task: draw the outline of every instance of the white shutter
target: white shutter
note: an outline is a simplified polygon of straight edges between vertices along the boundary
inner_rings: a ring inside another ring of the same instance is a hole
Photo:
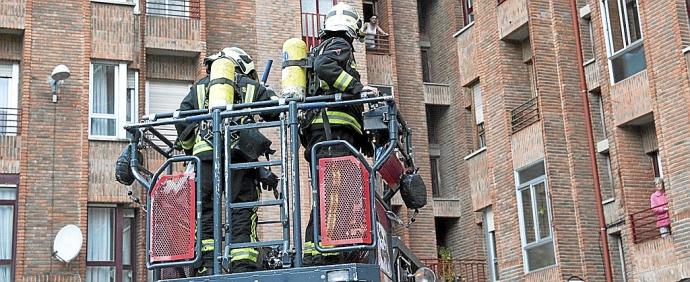
[[[475,120],[477,125],[483,123],[484,120],[483,113],[482,98],[481,94],[480,85],[476,84],[472,87],[474,103],[475,111]]]
[[[190,89],[190,83],[185,81],[155,80],[148,80],[148,93],[147,114],[170,112],[176,111],[178,109],[181,102],[188,93]],[[174,142],[177,136],[174,126],[170,125],[171,126],[158,127],[159,131],[165,135],[170,141]]]
[[[13,64],[10,63],[0,62],[0,77],[12,77],[13,68]]]
[[[495,231],[494,220],[494,214],[492,208],[493,207],[487,207],[485,210],[485,222],[487,229],[487,231],[492,232],[490,231]]]

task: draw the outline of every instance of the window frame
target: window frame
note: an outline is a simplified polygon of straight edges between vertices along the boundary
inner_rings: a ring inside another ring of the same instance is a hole
[[[485,120],[483,112],[483,99],[480,82],[476,81],[468,87],[471,93],[472,103],[471,108],[473,127],[473,137],[474,141],[473,147],[473,151],[477,151],[482,149],[486,147],[486,141]],[[481,120],[478,118],[481,117]]]
[[[623,1],[627,7],[627,0],[615,0],[619,12],[618,23],[620,29],[623,46],[620,50],[616,51],[615,50],[613,31],[611,24],[616,20],[611,20],[609,12],[609,0],[600,0],[599,2],[602,15],[602,23],[604,31],[604,37],[608,60],[609,74],[611,85],[624,80],[634,75],[634,74],[616,81],[613,68],[613,61],[629,52],[638,48],[644,48],[644,33],[642,29],[642,20],[639,16],[639,0],[633,0],[638,10],[637,14],[640,25],[640,38],[632,42],[630,35],[629,20],[627,9],[621,9],[620,1]],[[646,61],[645,63],[645,70],[646,68]]]
[[[490,281],[496,281],[500,280],[498,259],[497,254],[496,238],[495,233],[494,214],[491,206],[487,206],[482,212],[483,216],[483,228],[485,239],[485,243],[487,254],[487,266],[489,271],[489,275]]]
[[[659,150],[654,150],[656,151],[651,152],[648,154],[652,162],[653,173],[655,179],[663,179],[664,176],[662,163],[661,158],[659,152]]]
[[[114,210],[114,217],[110,223],[114,234],[111,246],[114,250],[112,261],[88,261],[88,237],[89,227],[87,218],[87,253],[85,265],[87,269],[90,267],[113,267],[115,270],[115,281],[123,281],[125,269],[132,272],[132,281],[137,281],[137,258],[136,251],[137,217],[135,209],[120,206],[106,205],[96,205],[89,205],[87,210],[94,209],[107,209]],[[130,239],[130,248],[129,255],[131,256],[129,265],[123,265],[123,236],[122,231],[124,227],[124,222],[125,218],[131,218]],[[125,214],[127,210],[132,211],[131,216]],[[87,217],[91,214],[87,212]]]
[[[127,118],[127,97],[129,94],[129,89],[127,79],[129,70],[126,63],[118,62],[92,61],[90,65],[89,72],[89,107],[88,130],[88,135],[90,140],[104,140],[111,141],[126,140],[127,134],[123,127],[128,123]],[[93,113],[94,92],[93,85],[94,86],[94,65],[114,66],[114,102],[114,114]],[[115,135],[97,135],[92,133],[92,118],[115,120]],[[134,72],[135,79],[133,100],[131,106],[133,122],[138,122],[138,111],[139,100],[138,70],[130,70]]]
[[[14,188],[14,200],[0,200],[0,206],[13,206],[13,219],[12,226],[13,230],[11,248],[12,246],[11,257],[9,260],[0,260],[0,265],[10,265],[10,274],[11,280],[9,281],[14,281],[14,276],[16,271],[17,233],[17,227],[19,188],[19,174],[0,174],[0,188]]]
[[[475,0],[461,0],[462,7],[463,19],[464,26],[468,26],[469,24],[473,23],[475,19],[474,10],[474,4],[475,3],[471,2]],[[500,0],[499,0],[499,4],[500,4]],[[469,6],[468,4],[469,1]],[[470,18],[471,15],[471,20]]]
[[[524,166],[514,172],[516,187],[516,193],[520,234],[524,273],[531,273],[554,267],[558,265],[558,258],[556,254],[555,242],[553,236],[553,219],[551,199],[548,187],[548,181],[545,160],[541,160]],[[554,255],[554,264],[530,270],[527,252],[530,250],[547,244],[551,244]],[[535,186],[543,182],[547,207],[547,213],[549,232],[549,236],[541,239],[540,232],[539,218],[535,208],[537,205]],[[533,242],[527,243],[526,232],[526,224],[524,216],[523,203],[521,192],[529,188],[532,211],[532,216],[535,238]],[[544,169],[544,174],[538,177],[532,179],[526,182],[520,182],[519,172],[523,171],[537,164],[541,162]]]
[[[11,72],[10,76],[0,76],[9,79],[8,86],[8,100],[6,110],[15,110],[15,116],[8,114],[4,121],[10,123],[8,122],[12,122],[17,126],[11,127],[9,125],[3,126],[5,128],[0,132],[0,136],[15,136],[20,133],[19,108],[19,101],[20,97],[19,90],[19,63],[12,61],[8,61],[0,60],[0,65],[10,66],[8,67],[11,68]]]

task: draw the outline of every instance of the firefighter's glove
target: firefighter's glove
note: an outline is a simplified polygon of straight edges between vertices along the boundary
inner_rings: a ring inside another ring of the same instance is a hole
[[[270,191],[274,191],[274,195],[277,199],[277,192],[278,194],[277,188],[279,181],[278,177],[271,171],[268,169],[264,167],[260,167],[259,169],[258,167],[258,179],[261,186],[263,190]]]
[[[369,86],[364,86],[361,92],[360,93],[361,98],[370,98],[377,97],[379,96],[379,92],[377,88]]]

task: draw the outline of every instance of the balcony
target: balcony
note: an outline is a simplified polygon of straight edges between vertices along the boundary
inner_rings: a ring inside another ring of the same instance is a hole
[[[377,35],[373,38],[369,39],[370,38],[365,38],[365,44],[367,53],[388,55],[390,51],[390,41],[389,36]]]
[[[146,44],[147,54],[166,55],[195,57],[204,48],[201,40],[200,4],[199,0],[167,0],[164,2],[152,0],[146,0]]]
[[[470,184],[472,203],[472,207],[474,211],[480,210],[492,204],[491,187],[492,179],[491,179],[489,163],[485,148],[483,148],[465,157],[465,161],[468,167],[468,174],[470,180]]]
[[[615,84],[611,86],[611,99],[613,106],[613,118],[616,126],[629,125],[640,125],[648,123],[652,118],[652,103],[649,91],[649,83],[646,69],[643,71]]]
[[[585,67],[585,72],[586,80],[588,91],[591,91],[596,89],[600,87],[600,74],[599,65],[597,61],[595,60],[591,60],[585,64],[584,69]]]
[[[433,209],[435,217],[452,218],[458,218],[461,216],[460,209],[460,199],[453,199],[439,198],[433,197]]]
[[[477,57],[477,52],[476,48],[477,44],[477,38],[475,38],[474,26],[474,22],[465,27],[454,35],[456,39],[457,49],[459,61],[459,71],[460,85],[469,85],[478,78],[478,65],[476,61]]]
[[[511,126],[513,134],[519,131],[540,120],[539,106],[537,97],[534,97],[511,111]]]
[[[449,106],[451,102],[451,93],[449,85],[447,84],[432,83],[424,82],[424,92],[425,104],[430,105],[436,105]]]
[[[482,260],[461,260],[457,259],[451,260],[446,260],[431,259],[422,261],[425,265],[434,271],[439,281],[471,281],[476,282],[487,281],[488,272],[486,266],[486,262]]]
[[[500,40],[521,41],[529,37],[528,18],[528,11],[527,0],[507,0],[500,3],[497,8],[497,15]]]
[[[629,218],[634,243],[637,244],[647,241],[656,239],[661,237],[660,228],[657,227],[657,222],[662,221],[670,221],[670,217],[668,211],[664,216],[663,214],[658,216],[654,211],[656,209],[662,209],[668,206],[666,203],[658,206],[653,207],[637,212],[633,213],[628,216]],[[669,230],[669,235],[671,234],[671,230]]]
[[[19,173],[20,147],[20,142],[18,134],[20,133],[20,110],[15,108],[0,108],[0,173]]]
[[[24,29],[24,16],[25,6],[26,0],[14,0],[8,1],[2,0],[4,1],[0,1],[0,32],[5,29],[10,30],[15,30],[14,34],[17,33]]]

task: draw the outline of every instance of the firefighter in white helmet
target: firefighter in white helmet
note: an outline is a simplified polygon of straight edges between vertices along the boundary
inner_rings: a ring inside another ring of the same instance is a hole
[[[370,96],[378,93],[375,88],[364,86],[360,80],[360,75],[356,69],[357,65],[355,61],[353,43],[356,38],[361,41],[365,38],[362,30],[363,22],[352,6],[344,3],[338,3],[327,13],[324,27],[320,35],[322,42],[314,48],[315,55],[314,70],[320,81],[320,86],[315,95],[326,95],[336,93],[359,95],[365,92]],[[310,162],[311,147],[316,143],[330,139],[337,139],[346,141],[367,154],[371,154],[371,144],[363,133],[362,120],[363,105],[353,105],[341,107],[332,107],[325,110],[326,120],[320,110],[308,112],[302,122],[301,140],[303,145],[306,149],[305,158]],[[313,234],[313,218],[310,218],[305,234],[304,265],[320,265],[333,264],[342,262],[342,255],[338,253],[321,253],[315,249]],[[316,153],[318,158],[351,155],[351,152],[344,146],[338,146],[321,147]]]
[[[239,47],[224,48],[221,52],[208,56],[204,61],[207,68],[207,75],[194,84],[180,106],[179,111],[209,108],[210,80],[209,75],[212,71],[212,63],[221,58],[231,59],[235,67],[233,103],[247,103],[272,99],[276,99],[275,92],[258,82],[258,77],[252,58]],[[210,275],[213,262],[214,241],[213,236],[213,148],[208,139],[201,137],[208,134],[208,126],[204,129],[199,129],[198,123],[190,124],[176,124],[178,135],[178,142],[186,154],[198,156],[202,161],[200,176],[202,180],[202,265],[197,268],[195,275],[199,276]],[[261,179],[259,169],[235,170],[232,175],[232,203],[242,202],[257,201],[259,197],[258,185],[266,189],[274,189],[277,183],[267,183]],[[233,210],[233,220],[232,233],[233,243],[253,242],[257,240],[257,217],[255,208]],[[231,271],[236,272],[245,272],[257,270],[258,250],[251,248],[240,248],[231,251]],[[238,152],[233,147],[232,154],[232,162],[240,162],[257,161],[246,155],[262,155],[266,152]],[[274,116],[261,116],[265,119],[274,119]],[[238,140],[234,140],[231,144],[235,145]],[[252,142],[255,140],[242,140]]]

